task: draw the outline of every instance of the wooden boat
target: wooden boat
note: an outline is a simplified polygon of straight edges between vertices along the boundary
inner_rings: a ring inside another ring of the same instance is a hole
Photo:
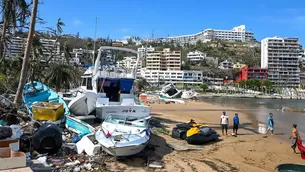
[[[70,113],[69,109],[67,105],[60,95],[47,86],[39,82],[35,81],[26,84],[25,83],[23,97],[24,103],[27,108],[28,112],[33,116],[33,110],[34,110],[38,111],[37,112],[36,118],[46,120],[50,120],[54,121],[54,116],[59,116],[61,115],[57,113],[63,113],[58,109],[63,108],[62,111],[63,111],[65,116],[70,115]],[[54,111],[55,109],[54,115],[44,116],[44,114],[48,114],[52,111],[52,107]]]

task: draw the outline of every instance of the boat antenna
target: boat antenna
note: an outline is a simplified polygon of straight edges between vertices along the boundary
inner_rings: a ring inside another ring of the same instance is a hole
[[[96,16],[95,27],[95,31],[94,40],[93,53],[92,64],[94,64],[95,57],[96,45],[96,39],[97,29],[98,19]]]

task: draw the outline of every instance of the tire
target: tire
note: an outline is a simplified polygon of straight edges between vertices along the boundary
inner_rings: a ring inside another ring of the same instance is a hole
[[[33,135],[32,140],[33,148],[40,153],[48,153],[53,154],[58,152],[62,145],[62,134],[58,126],[54,124],[44,124],[40,126]]]

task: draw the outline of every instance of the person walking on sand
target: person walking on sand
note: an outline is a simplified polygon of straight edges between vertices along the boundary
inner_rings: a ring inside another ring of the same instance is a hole
[[[235,116],[233,118],[233,132],[236,136],[237,135],[237,131],[239,126],[239,120],[238,113],[235,113]]]
[[[293,149],[294,153],[296,153],[296,148],[298,139],[299,140],[301,140],[299,133],[297,129],[297,124],[293,124],[292,131],[291,135],[289,139],[293,139],[292,140],[291,148]]]
[[[222,130],[222,135],[224,135],[224,129],[227,136],[227,132],[229,123],[229,119],[227,115],[226,116],[226,112],[223,112],[223,115],[221,116],[220,123]]]
[[[271,131],[271,135],[274,135],[274,123],[273,114],[271,113],[269,113],[268,120],[268,128],[265,134],[266,136],[268,133],[270,129]]]

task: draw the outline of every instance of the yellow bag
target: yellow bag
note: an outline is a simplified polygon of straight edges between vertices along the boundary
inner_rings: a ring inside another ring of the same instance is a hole
[[[193,135],[201,133],[200,132],[200,130],[196,127],[192,127],[194,128],[189,129],[186,134],[187,137],[193,136]]]

